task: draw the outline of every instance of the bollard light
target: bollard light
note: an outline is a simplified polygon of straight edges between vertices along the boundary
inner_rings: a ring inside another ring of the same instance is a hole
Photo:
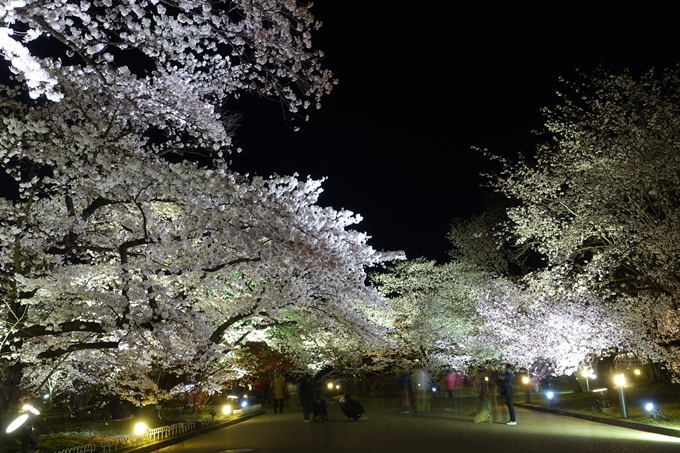
[[[659,411],[657,407],[652,403],[650,402],[645,405],[645,409],[648,413],[651,418],[654,419],[658,416]]]
[[[554,405],[555,403],[555,394],[553,391],[549,391],[545,394],[548,399],[549,405]]]
[[[626,406],[624,390],[625,382],[625,377],[623,374],[615,375],[614,382],[618,386],[621,412],[621,417],[625,419],[628,418],[627,410]]]
[[[222,413],[227,416],[231,414],[232,408],[230,405],[224,405],[222,408]]]

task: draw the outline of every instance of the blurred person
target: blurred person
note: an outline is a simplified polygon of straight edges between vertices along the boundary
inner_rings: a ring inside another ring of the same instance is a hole
[[[416,412],[422,413],[426,412],[430,412],[430,402],[428,397],[428,393],[430,389],[431,383],[429,374],[419,367],[415,371],[411,377],[412,388],[414,393],[415,404]]]
[[[313,412],[314,396],[314,386],[313,382],[310,378],[305,376],[299,380],[297,390],[299,401],[301,405],[303,415],[303,419],[305,423],[310,422],[310,417]]]
[[[283,413],[283,406],[285,394],[284,390],[285,386],[285,381],[283,377],[278,373],[276,373],[275,378],[271,381],[270,386],[273,394],[274,408],[274,414]]]
[[[453,403],[454,395],[454,389],[456,380],[454,374],[450,371],[443,376],[440,385],[444,392],[445,404],[445,411],[454,411],[454,401]]]
[[[314,421],[328,421],[327,411],[328,403],[327,401],[319,396],[317,396],[314,402],[313,407],[313,411]]]
[[[411,386],[410,378],[407,372],[405,370],[401,375],[398,380],[398,391],[400,407],[402,413],[410,413],[410,396],[409,394]]]

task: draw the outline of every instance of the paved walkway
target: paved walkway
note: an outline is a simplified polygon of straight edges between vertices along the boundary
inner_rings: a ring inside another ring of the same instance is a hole
[[[249,451],[266,453],[291,452],[313,453],[380,452],[411,452],[490,451],[503,449],[513,451],[551,453],[630,451],[676,452],[680,444],[680,439],[608,425],[522,408],[517,409],[518,426],[506,426],[507,410],[498,410],[496,424],[475,424],[466,412],[476,402],[471,398],[460,413],[438,410],[420,414],[401,414],[392,407],[390,401],[379,399],[361,399],[367,410],[364,418],[358,422],[348,422],[335,403],[329,407],[329,422],[304,423],[300,412],[288,412],[275,416],[270,409],[248,421],[221,428],[193,438],[177,439],[173,445],[155,446],[145,451],[156,450],[160,453],[232,453]]]

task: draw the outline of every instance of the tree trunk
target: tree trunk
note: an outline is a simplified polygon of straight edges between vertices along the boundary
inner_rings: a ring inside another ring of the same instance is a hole
[[[23,374],[23,366],[20,362],[7,367],[2,370],[2,391],[0,394],[0,437],[3,445],[9,440],[5,437],[5,429],[15,417],[17,412],[17,408],[20,401],[21,394],[20,385]]]
[[[598,379],[609,391],[610,395],[614,395],[614,356],[613,355],[602,357],[598,363]]]
[[[660,382],[665,380],[664,371],[661,363],[656,362],[654,363],[649,363],[646,367],[646,371],[647,371],[650,382]]]
[[[567,376],[570,385],[573,392],[576,393],[582,393],[583,389],[579,381],[574,373],[571,373],[573,374]]]

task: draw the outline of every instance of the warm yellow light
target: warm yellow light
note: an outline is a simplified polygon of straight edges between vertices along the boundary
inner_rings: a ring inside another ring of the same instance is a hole
[[[581,373],[583,377],[587,377],[586,378],[590,376],[590,372],[584,368],[585,369],[582,369]]]
[[[333,389],[334,385],[333,383],[328,383],[327,386],[328,389]]]
[[[224,415],[230,415],[232,409],[230,405],[225,405],[222,407],[222,411]]]
[[[523,376],[522,381],[524,384],[528,384],[530,382],[530,378],[527,376]]]
[[[625,376],[622,374],[620,374],[615,376],[614,381],[616,385],[621,387],[625,385]]]
[[[25,411],[33,413],[35,415],[40,415],[40,414],[39,410],[38,410],[29,404],[25,404],[22,408],[23,411]]]
[[[142,422],[138,422],[140,423],[135,424],[133,432],[134,434],[139,436],[145,434],[147,430],[147,425]]]
[[[635,375],[640,375],[641,373],[642,372],[638,369],[635,369],[634,372]]]
[[[486,377],[484,379],[487,383],[489,379],[490,378]]]
[[[339,383],[337,386],[336,384],[336,389],[339,389],[340,387]]]

